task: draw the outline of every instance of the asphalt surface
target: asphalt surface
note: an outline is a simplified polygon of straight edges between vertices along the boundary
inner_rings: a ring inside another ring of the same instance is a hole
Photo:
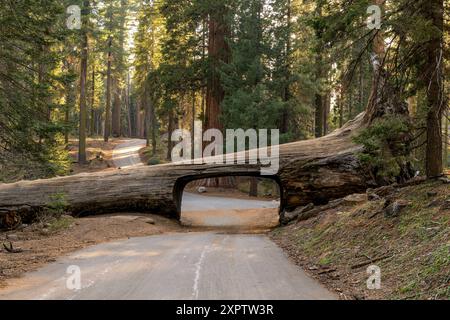
[[[126,168],[143,165],[140,158],[139,150],[146,146],[146,140],[138,139],[133,139],[125,142],[116,146],[113,152],[112,159],[115,167],[120,168]]]
[[[209,233],[190,233],[153,236],[99,245],[85,249],[26,276],[5,291],[0,291],[0,299],[55,300],[127,299],[150,300],[204,300],[227,299],[233,300],[300,299],[335,299],[336,297],[308,276],[290,261],[278,247],[264,235],[232,235]],[[81,290],[69,290],[66,285],[71,275],[67,273],[69,266],[79,266],[81,273]]]
[[[246,300],[288,299],[292,300],[333,299],[337,298],[288,259],[282,250],[278,247],[265,235],[224,234],[219,227],[228,222],[223,219],[228,210],[236,215],[242,216],[241,210],[258,214],[258,210],[270,211],[278,207],[277,202],[207,197],[194,194],[185,194],[183,202],[183,210],[202,214],[203,221],[207,221],[218,228],[216,232],[169,234],[132,239],[93,246],[70,255],[12,282],[6,289],[0,290],[0,299],[56,300],[103,300],[107,299],[170,300],[182,299],[191,300],[213,300],[217,299]],[[123,168],[139,164],[138,151],[145,142],[132,140],[118,147],[114,153],[114,164]],[[80,269],[80,290],[73,290],[66,284],[74,279],[67,269],[72,266]],[[222,212],[218,216],[213,214],[218,211]],[[208,221],[208,214],[212,215]]]
[[[188,212],[191,211],[204,211],[223,210],[229,209],[231,210],[236,209],[243,210],[248,209],[252,209],[279,208],[280,203],[276,201],[263,201],[259,200],[233,199],[223,197],[205,196],[200,195],[186,192],[185,191],[183,195],[182,206],[182,211]]]

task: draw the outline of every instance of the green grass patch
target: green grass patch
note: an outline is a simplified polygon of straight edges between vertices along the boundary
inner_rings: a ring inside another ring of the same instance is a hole
[[[73,217],[67,216],[61,216],[61,217],[50,222],[49,231],[54,232],[56,232],[68,229],[73,223],[75,219]]]

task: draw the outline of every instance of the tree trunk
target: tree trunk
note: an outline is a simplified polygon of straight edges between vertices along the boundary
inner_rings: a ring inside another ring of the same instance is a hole
[[[64,132],[65,144],[68,145],[69,143],[71,125],[70,120],[70,112],[74,109],[76,101],[76,91],[74,87],[73,88],[72,83],[69,83],[66,87],[66,102],[64,110],[64,126],[65,124]],[[67,68],[71,73],[73,70],[73,63],[70,58],[66,63]]]
[[[323,136],[323,131],[324,111],[324,103],[323,96],[319,93],[315,95],[315,137],[318,138]]]
[[[106,108],[105,113],[104,136],[104,141],[108,143],[111,132],[111,78],[112,69],[111,71],[112,57],[112,38],[113,37],[109,36],[108,41],[108,50],[107,73],[106,88],[107,86],[106,93]]]
[[[341,83],[339,90],[338,107],[339,105],[339,128],[341,128],[344,124],[344,85]]]
[[[448,111],[444,114],[444,118],[443,123],[444,121],[444,128],[443,147],[444,148],[443,155],[443,164],[444,168],[448,168],[449,167],[449,163],[448,161],[449,155],[448,151],[449,147],[449,120],[448,118],[450,115]]]
[[[79,141],[78,162],[82,165],[87,163],[86,150],[86,135],[87,115],[86,90],[88,59],[88,38],[87,31],[84,28],[82,37],[82,47],[80,83],[80,113],[79,120],[80,118],[79,129]],[[84,1],[84,9],[89,11],[89,1]],[[88,18],[84,17],[84,27],[86,29]],[[90,13],[87,13],[86,16]]]
[[[427,42],[427,59],[422,71],[427,89],[427,108],[428,112],[426,125],[427,125],[426,162],[426,171],[427,177],[432,178],[443,175],[442,146],[442,131],[441,127],[444,108],[444,89],[443,85],[444,81],[443,74],[443,19],[444,7],[443,0],[429,0],[423,6],[423,16],[432,23],[439,32],[434,33],[434,38]]]
[[[285,84],[283,89],[282,98],[284,102],[288,103],[291,96],[289,84],[291,75],[291,26],[292,22],[291,21],[292,11],[291,0],[287,0],[287,9],[286,16],[287,32],[288,32],[286,44],[285,79]],[[289,129],[289,121],[290,111],[289,106],[290,105],[286,104],[282,112],[281,116],[280,133],[284,134],[288,133]]]
[[[121,122],[120,124],[121,116],[121,103],[120,94],[119,90],[118,79],[114,79],[113,81],[114,85],[113,86],[114,96],[112,112],[112,134],[114,138],[120,137],[121,133]]]
[[[226,10],[224,5],[223,10],[219,10],[211,14],[210,13],[209,30],[208,53],[211,63],[211,75],[208,80],[207,89],[205,123],[205,130],[212,129],[222,130],[223,128],[220,118],[221,114],[221,104],[224,98],[224,91],[220,82],[219,68],[221,63],[228,63],[230,52],[229,47],[226,41],[226,36],[228,32],[228,28],[225,19]]]
[[[167,131],[168,129],[167,146],[167,153],[166,157],[167,161],[171,161],[172,159],[172,149],[173,145],[171,139],[172,134],[174,130],[174,124],[173,126],[174,119],[173,114],[173,110],[169,110],[168,119],[168,126]]]
[[[330,91],[327,91],[326,95],[324,96],[325,98],[324,103],[324,107],[323,116],[324,114],[323,123],[323,135],[325,135],[329,133],[329,121],[328,121],[331,109],[331,95]]]
[[[91,101],[91,106],[90,125],[90,135],[91,137],[95,135],[95,91],[95,68],[93,68],[92,73],[92,89],[91,87],[92,92]]]
[[[130,94],[131,90],[131,83],[130,74],[128,71],[127,78],[126,99],[127,118],[128,126],[128,137],[132,137],[133,135],[133,130],[132,126],[133,124],[132,119],[131,102],[131,98]]]
[[[252,197],[257,197],[258,195],[258,182],[257,178],[253,177],[249,179],[251,180],[250,181],[249,196]]]
[[[315,137],[318,138],[324,136],[324,117],[325,119],[324,102],[325,98],[322,91],[324,89],[319,85],[324,79],[324,75],[323,56],[322,58],[323,50],[323,46],[322,42],[323,32],[322,27],[317,26],[315,32],[316,39],[317,43],[315,50],[316,57],[315,66],[315,76],[316,84],[318,87],[318,91],[315,95],[314,106],[315,104]],[[319,4],[316,9],[315,15],[322,18],[322,4]]]

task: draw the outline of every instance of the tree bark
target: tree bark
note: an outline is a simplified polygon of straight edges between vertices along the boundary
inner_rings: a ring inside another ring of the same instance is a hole
[[[113,86],[114,96],[112,112],[112,134],[114,138],[120,137],[121,133],[121,101],[119,88],[118,79],[115,78],[113,81],[114,85]]]
[[[229,47],[226,41],[226,36],[228,32],[228,27],[225,20],[226,9],[224,5],[223,9],[210,14],[209,27],[209,32],[208,53],[211,63],[211,74],[207,83],[206,105],[205,124],[205,130],[212,129],[222,130],[223,126],[220,120],[221,110],[221,104],[224,98],[224,91],[220,82],[219,68],[221,63],[228,63],[230,52]]]
[[[131,94],[131,83],[130,72],[128,72],[127,77],[127,84],[125,97],[126,101],[127,118],[128,126],[128,137],[132,137],[133,135],[133,127],[132,129],[133,121],[132,123],[131,97],[130,92]]]
[[[91,100],[91,106],[90,125],[90,135],[91,137],[95,135],[95,91],[95,68],[93,68],[92,73],[92,82],[91,95],[92,93]]]
[[[448,168],[449,166],[449,160],[448,162],[449,155],[448,151],[449,147],[449,125],[450,125],[448,117],[450,116],[450,112],[449,114],[448,110],[446,114],[444,114],[444,129],[443,146],[444,150],[443,155],[443,164],[444,168]]]
[[[84,14],[82,34],[82,47],[80,83],[80,105],[79,128],[79,141],[78,162],[82,165],[87,163],[86,150],[86,132],[87,118],[86,85],[87,79],[88,57],[88,35],[86,30],[87,26],[89,11],[89,1],[85,1],[83,3],[85,12]]]
[[[444,108],[444,101],[443,54],[443,48],[444,4],[443,0],[429,0],[423,6],[423,16],[428,20],[439,30],[427,44],[427,51],[426,62],[422,70],[427,88],[427,103],[428,111],[426,124],[427,128],[426,161],[426,171],[427,177],[432,178],[443,175],[442,142],[442,129],[441,127]]]
[[[111,133],[111,85],[112,87],[111,79],[112,81],[111,77],[112,69],[111,71],[112,57],[112,36],[109,36],[108,41],[107,75],[106,86],[106,104],[105,113],[104,136],[104,141],[108,143]]]
[[[257,178],[253,177],[249,179],[251,180],[250,181],[249,196],[252,197],[257,197],[258,195],[258,182]]]
[[[324,121],[325,117],[324,102],[325,98],[322,91],[323,89],[319,84],[323,81],[325,77],[324,73],[323,58],[322,56],[323,52],[323,41],[322,39],[323,35],[323,31],[319,25],[315,31],[315,33],[317,44],[315,50],[316,57],[315,64],[315,76],[316,84],[318,87],[318,92],[316,92],[314,100],[315,110],[315,137],[318,138],[324,136]],[[315,13],[318,17],[322,17],[322,4],[319,4],[317,8]]]
[[[286,14],[287,34],[288,32],[286,43],[285,78],[285,84],[283,89],[282,98],[286,104],[282,111],[280,125],[280,133],[284,134],[288,133],[289,129],[289,123],[290,109],[288,103],[291,97],[290,88],[291,66],[291,30],[292,20],[291,22],[292,14],[292,9],[291,0],[287,0],[287,10]]]

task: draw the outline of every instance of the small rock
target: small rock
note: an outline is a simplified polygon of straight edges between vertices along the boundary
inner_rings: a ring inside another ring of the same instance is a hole
[[[426,206],[429,208],[436,207],[441,205],[441,201],[437,199],[436,199],[432,201]]]
[[[388,205],[387,206],[385,209],[385,217],[397,217],[404,208],[408,207],[411,203],[410,201],[402,200],[397,200],[392,203]]]
[[[331,275],[330,273],[330,278],[334,280],[339,280],[341,277],[342,276],[338,273],[332,273]]]
[[[41,234],[44,235],[48,235],[50,233],[49,229],[45,228],[41,230]]]
[[[155,225],[155,221],[153,219],[149,218],[145,220],[145,223],[152,225]]]
[[[443,210],[450,210],[450,199],[446,199],[448,200],[445,200],[440,209]]]
[[[361,294],[357,293],[355,293],[352,295],[355,300],[365,300],[365,296]]]
[[[28,224],[22,224],[16,229],[19,230],[23,230],[28,227]]]
[[[197,193],[206,193],[207,191],[206,187],[199,187],[197,191],[199,192]]]
[[[378,188],[374,190],[368,189],[370,190],[370,193],[373,193],[379,196],[380,197],[385,197],[395,192],[396,191],[394,187],[390,185],[391,186],[385,186]]]
[[[436,197],[438,193],[434,191],[429,191],[428,190],[427,195],[429,198]]]
[[[348,203],[349,204],[353,204],[358,203],[365,202],[369,199],[368,198],[367,194],[353,194],[344,198],[344,201]]]
[[[18,235],[14,234],[9,234],[11,235],[7,235],[6,238],[11,241],[18,241],[19,239]]]
[[[285,212],[283,219],[282,217],[282,222],[283,224],[287,224],[294,220],[298,218],[299,212],[297,211],[293,211],[291,212]]]
[[[298,218],[300,214],[307,212],[313,209],[315,204],[311,203],[303,207],[298,208],[293,211],[289,212],[285,212],[284,216],[282,219],[282,224],[287,224],[293,221]]]
[[[378,195],[374,193],[367,193],[368,201],[374,201],[381,200],[381,197]]]

